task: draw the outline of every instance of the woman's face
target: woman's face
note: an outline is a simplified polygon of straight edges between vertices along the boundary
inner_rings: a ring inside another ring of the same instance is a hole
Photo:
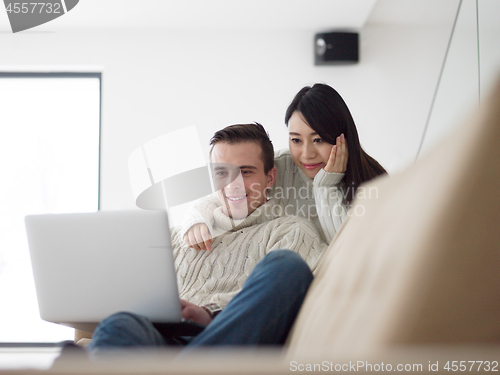
[[[289,147],[292,158],[296,165],[304,172],[307,177],[312,178],[327,164],[333,145],[323,140],[302,118],[301,114],[295,111],[290,118],[288,123],[289,135]]]

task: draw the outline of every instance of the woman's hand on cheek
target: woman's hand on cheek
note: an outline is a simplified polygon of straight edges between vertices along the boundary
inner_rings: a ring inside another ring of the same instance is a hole
[[[347,143],[346,142],[345,137],[342,133],[336,140],[336,145],[333,146],[331,150],[327,164],[324,168],[326,172],[331,173],[345,173],[347,165],[348,157]]]

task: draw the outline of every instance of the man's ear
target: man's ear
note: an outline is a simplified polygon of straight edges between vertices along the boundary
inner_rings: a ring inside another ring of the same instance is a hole
[[[277,170],[274,166],[268,173],[267,178],[268,176],[268,180],[267,187],[268,189],[272,187],[274,184],[276,180]]]

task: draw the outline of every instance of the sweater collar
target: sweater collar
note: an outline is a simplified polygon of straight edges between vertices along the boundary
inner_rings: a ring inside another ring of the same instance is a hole
[[[239,220],[228,217],[222,210],[222,206],[218,207],[214,210],[214,219],[215,223],[214,230],[214,237],[229,231],[233,231],[260,224],[274,219],[280,216],[280,212],[278,208],[280,208],[273,199],[270,199],[245,218]]]
[[[307,177],[303,171],[297,165],[296,168],[296,173],[298,173],[302,179],[308,186],[312,184],[314,180],[314,179]]]
[[[292,173],[294,174],[298,173],[302,180],[308,185],[312,184],[314,179],[307,177],[303,171],[299,168],[295,162],[292,163],[292,169],[293,167]],[[283,153],[284,155],[288,155],[292,159],[291,154],[289,150],[285,150]]]

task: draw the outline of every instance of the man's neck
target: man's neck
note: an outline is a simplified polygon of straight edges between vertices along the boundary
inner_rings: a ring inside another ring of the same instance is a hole
[[[226,232],[232,231],[263,223],[278,217],[273,211],[274,201],[270,200],[260,206],[244,219],[233,219],[223,212],[222,207],[218,207],[214,212],[214,221],[215,219],[214,231],[216,235],[220,235]]]

